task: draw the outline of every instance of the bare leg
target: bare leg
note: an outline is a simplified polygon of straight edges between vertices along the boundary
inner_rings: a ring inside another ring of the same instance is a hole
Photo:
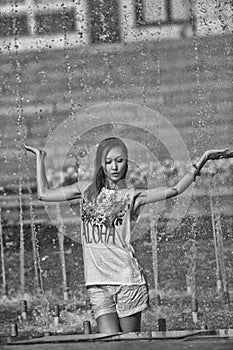
[[[114,334],[120,332],[121,332],[120,324],[119,319],[117,313],[113,312],[115,313],[110,313],[99,316],[96,321],[97,321],[97,323],[98,329],[100,333]]]
[[[122,318],[120,318],[120,325],[123,332],[140,332],[141,326],[141,312],[137,312],[139,313],[133,314],[133,315]]]

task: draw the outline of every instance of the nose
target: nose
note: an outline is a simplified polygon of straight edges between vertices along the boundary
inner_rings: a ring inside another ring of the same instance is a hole
[[[112,165],[112,169],[116,170],[117,168],[117,163],[114,159]]]

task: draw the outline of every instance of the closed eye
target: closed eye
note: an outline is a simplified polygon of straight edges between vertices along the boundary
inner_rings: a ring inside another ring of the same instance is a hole
[[[123,162],[124,160],[124,158],[117,158],[115,159],[107,159],[105,160],[105,164],[112,164],[110,163],[114,160],[119,163]]]

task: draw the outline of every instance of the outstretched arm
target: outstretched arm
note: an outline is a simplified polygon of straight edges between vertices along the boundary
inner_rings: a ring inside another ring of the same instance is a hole
[[[200,175],[201,170],[205,164],[209,160],[213,160],[223,158],[228,158],[233,157],[233,151],[229,151],[227,148],[223,150],[210,150],[206,151],[198,161],[194,164],[192,169],[182,177],[180,181],[176,185],[172,187],[166,187],[156,188],[145,190],[140,190],[136,191],[135,196],[134,210],[135,210],[142,205],[167,199],[178,195],[185,191],[192,183],[196,178],[196,176]]]
[[[50,189],[49,186],[46,175],[44,160],[46,156],[46,152],[30,146],[24,145],[25,149],[35,154],[36,158],[36,173],[37,187],[38,199],[45,201],[63,201],[78,198],[80,192],[79,188],[78,183],[74,183],[74,184],[53,189]]]

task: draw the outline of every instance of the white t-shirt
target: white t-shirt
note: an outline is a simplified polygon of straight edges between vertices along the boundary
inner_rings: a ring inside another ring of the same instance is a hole
[[[134,188],[128,189],[110,190],[103,187],[96,200],[88,201],[84,193],[81,208],[81,230],[83,250],[85,280],[87,286],[92,285],[112,284],[113,285],[140,285],[146,283],[142,271],[134,254],[134,249],[130,243],[131,223],[131,211],[133,203],[134,193]]]

